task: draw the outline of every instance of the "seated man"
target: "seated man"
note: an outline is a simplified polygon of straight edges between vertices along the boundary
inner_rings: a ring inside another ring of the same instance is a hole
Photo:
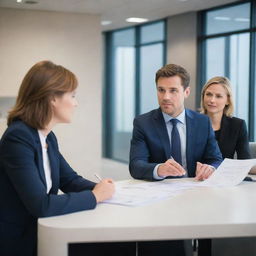
[[[222,161],[222,157],[214,135],[210,121],[208,117],[188,109],[184,109],[184,100],[189,96],[190,92],[189,82],[190,78],[188,72],[182,67],[174,64],[170,64],[163,67],[157,71],[155,80],[158,100],[160,108],[153,110],[134,119],[134,123],[133,134],[131,142],[129,170],[132,177],[136,179],[155,180],[161,180],[166,178],[189,177],[194,177],[198,180],[205,180],[213,173],[214,169],[218,167]],[[139,243],[139,255],[185,255],[185,252],[181,245],[183,241],[169,241],[162,244],[159,242]],[[163,253],[157,254],[160,248]]]
[[[168,64],[156,72],[156,84],[158,100],[160,107],[145,114],[139,116],[134,119],[134,125],[133,134],[131,142],[129,170],[133,178],[137,179],[154,180],[159,180],[172,177],[195,177],[199,180],[207,179],[212,173],[214,169],[218,167],[222,161],[222,157],[218,146],[208,117],[188,109],[184,109],[184,100],[190,95],[189,79],[189,75],[185,69],[178,65]]]

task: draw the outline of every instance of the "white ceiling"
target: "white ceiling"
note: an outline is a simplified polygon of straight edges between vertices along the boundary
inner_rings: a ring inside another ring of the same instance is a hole
[[[209,8],[229,3],[235,2],[235,0],[33,0],[39,3],[33,4],[25,4],[26,0],[22,0],[24,3],[17,3],[16,0],[0,0],[0,7],[37,10],[39,10],[85,13],[90,14],[101,14],[101,21],[113,21],[109,26],[102,26],[102,30],[107,30],[134,25],[131,23],[127,23],[124,19],[131,17],[137,17],[146,18],[151,21],[186,12],[200,10]]]

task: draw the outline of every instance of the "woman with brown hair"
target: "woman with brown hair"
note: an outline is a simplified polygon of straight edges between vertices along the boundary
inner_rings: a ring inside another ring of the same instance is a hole
[[[112,179],[105,179],[96,184],[79,176],[69,165],[58,150],[57,140],[51,129],[58,123],[69,123],[77,103],[75,96],[75,91],[77,87],[77,80],[74,74],[65,68],[48,61],[43,61],[34,65],[27,73],[22,82],[14,108],[10,111],[7,122],[8,126],[0,141],[0,203],[1,207],[0,214],[0,255],[24,255],[28,256],[36,255],[37,227],[37,218],[65,214],[95,208],[97,203],[110,198],[114,192],[114,185]],[[58,194],[59,188],[65,194]]]

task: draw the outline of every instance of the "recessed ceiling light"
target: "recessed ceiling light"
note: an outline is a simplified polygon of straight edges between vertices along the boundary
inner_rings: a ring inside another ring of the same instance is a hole
[[[228,21],[232,19],[229,17],[223,17],[217,16],[213,18],[216,20]]]
[[[140,23],[148,21],[148,19],[143,18],[131,17],[129,18],[127,18],[126,21],[129,22],[136,23]]]
[[[103,20],[102,22],[101,20],[101,25],[104,26],[106,26],[112,24],[112,21],[107,20]]]
[[[21,0],[16,0],[17,3],[21,3],[23,1]]]

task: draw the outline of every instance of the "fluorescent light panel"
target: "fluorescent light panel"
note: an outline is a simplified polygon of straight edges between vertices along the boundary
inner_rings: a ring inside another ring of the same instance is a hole
[[[143,18],[131,17],[129,18],[128,19],[127,17],[126,22],[136,23],[140,23],[148,21],[148,19]]]
[[[101,20],[101,25],[104,26],[106,26],[112,24],[112,21],[107,20],[103,20],[102,22]]]

